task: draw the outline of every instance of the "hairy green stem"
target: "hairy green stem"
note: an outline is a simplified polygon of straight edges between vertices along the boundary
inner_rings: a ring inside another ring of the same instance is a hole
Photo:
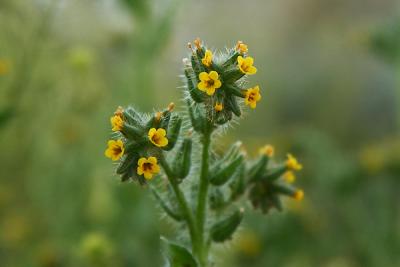
[[[203,140],[202,160],[201,167],[200,182],[198,198],[196,216],[198,230],[198,239],[200,250],[198,254],[201,267],[202,266],[206,266],[208,258],[207,245],[204,240],[204,229],[206,218],[206,212],[208,191],[208,187],[209,183],[208,179],[209,167],[209,151],[211,140],[211,131],[206,131],[208,132],[204,133]]]
[[[196,247],[200,244],[197,240],[198,237],[197,234],[195,222],[193,214],[189,206],[183,193],[180,188],[172,171],[163,154],[160,157],[160,163],[164,170],[172,187],[177,199],[181,209],[182,213],[187,224],[189,229],[189,232],[192,243],[192,248],[194,252],[199,251],[199,247]]]

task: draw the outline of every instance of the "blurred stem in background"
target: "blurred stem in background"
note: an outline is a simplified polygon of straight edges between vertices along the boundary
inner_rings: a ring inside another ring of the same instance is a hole
[[[150,103],[156,98],[155,89],[155,71],[160,55],[165,48],[171,35],[173,22],[179,5],[181,4],[182,0],[173,0],[161,2],[156,3],[164,8],[159,15],[154,14],[154,10],[151,6],[153,1],[143,0],[122,0],[129,8],[135,23],[135,31],[132,38],[132,46],[130,58],[131,68],[130,68],[132,76],[128,77],[132,83],[135,93],[138,93],[134,97],[142,108],[149,110],[152,108]],[[142,93],[145,89],[146,95]]]

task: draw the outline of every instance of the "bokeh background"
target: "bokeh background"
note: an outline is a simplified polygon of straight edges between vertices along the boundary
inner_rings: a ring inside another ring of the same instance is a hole
[[[263,101],[220,141],[221,147],[236,139],[242,139],[250,155],[255,154],[261,144],[271,143],[276,146],[278,157],[284,157],[287,150],[299,156],[305,167],[297,182],[307,192],[304,201],[296,204],[289,200],[283,213],[274,212],[266,216],[250,211],[234,242],[215,248],[217,267],[264,266],[392,267],[400,265],[400,2],[393,0],[285,0],[219,1],[145,0],[0,0],[0,266],[54,267],[63,266],[163,266],[158,234],[172,234],[173,228],[163,221],[148,191],[132,184],[121,184],[113,173],[113,166],[103,154],[110,131],[109,117],[118,105],[132,104],[145,111],[162,108],[172,101],[179,103],[181,60],[188,52],[186,43],[199,36],[214,49],[223,49],[241,40],[248,44],[259,71],[251,80],[262,88]]]

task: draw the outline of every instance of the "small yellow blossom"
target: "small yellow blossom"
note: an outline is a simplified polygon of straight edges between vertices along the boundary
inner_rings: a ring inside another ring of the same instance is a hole
[[[118,115],[115,115],[111,117],[110,120],[112,127],[112,131],[121,131],[123,128],[124,120],[123,122],[122,116]]]
[[[242,56],[238,56],[238,58],[237,59],[239,68],[244,74],[251,75],[255,74],[257,72],[257,68],[253,66],[254,60],[252,57],[248,57],[244,58]]]
[[[168,145],[168,140],[166,137],[166,130],[162,128],[157,129],[155,128],[151,128],[148,133],[148,137],[151,142],[158,147],[163,147],[167,145]]]
[[[271,145],[265,145],[265,146],[261,148],[259,152],[261,153],[259,154],[263,154],[269,157],[273,157],[274,153],[274,147]]]
[[[254,88],[250,88],[246,90],[245,95],[245,104],[250,106],[252,109],[256,108],[256,106],[257,102],[261,100],[261,96],[259,86],[255,86]]]
[[[219,102],[216,103],[214,109],[215,107],[215,111],[219,112],[223,110],[223,104],[221,103],[217,103]]]
[[[295,181],[296,177],[293,171],[288,171],[284,173],[283,178],[287,183],[293,183]]]
[[[241,41],[238,41],[237,44],[236,49],[242,54],[247,53],[248,51],[248,46]]]
[[[10,68],[10,65],[9,61],[2,59],[0,59],[0,76],[4,75],[8,73]]]
[[[206,50],[204,57],[203,59],[202,57],[202,61],[203,65],[207,66],[205,67],[210,67],[212,63],[213,54],[212,53],[210,50]]]
[[[303,167],[297,160],[295,157],[290,154],[287,154],[288,160],[287,158],[286,165],[289,170],[293,170],[298,171],[302,169]]]
[[[303,190],[296,190],[293,196],[294,199],[298,201],[300,201],[304,198],[304,194]]]
[[[122,140],[109,140],[108,143],[108,147],[105,152],[105,156],[112,159],[114,161],[119,160],[117,159],[121,158],[124,153],[124,146]]]
[[[210,71],[209,73],[205,72],[201,72],[199,75],[200,82],[198,84],[198,89],[202,91],[207,93],[210,96],[214,94],[216,89],[220,88],[222,84],[220,80],[219,81],[219,76],[217,72],[215,71]]]
[[[144,175],[145,179],[150,180],[148,179],[152,179],[154,173],[155,174],[156,174],[160,172],[160,168],[158,164],[157,163],[157,158],[155,157],[150,157],[146,159],[146,158],[143,157],[138,160],[137,174],[140,175]]]

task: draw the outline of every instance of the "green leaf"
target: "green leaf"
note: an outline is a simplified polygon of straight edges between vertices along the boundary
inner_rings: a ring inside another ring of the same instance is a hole
[[[179,115],[175,114],[171,117],[169,124],[169,126],[167,131],[168,145],[165,147],[163,149],[168,151],[172,149],[175,145],[178,139],[181,127],[182,121],[182,120]]]
[[[233,233],[236,231],[241,222],[243,218],[243,214],[244,210],[240,209],[241,210],[236,210],[233,214],[226,218],[216,223],[211,227],[210,232],[211,237],[214,242],[223,242],[232,238]]]
[[[224,184],[230,179],[241,164],[242,164],[243,160],[243,155],[240,155],[220,169],[216,172],[210,178],[210,182],[211,184],[219,186]]]
[[[186,248],[177,244],[173,243],[169,241],[165,238],[161,236],[161,240],[164,246],[166,254],[167,257],[171,267],[197,267],[198,265],[196,261],[190,251]]]
[[[173,172],[174,172],[177,178],[183,179],[189,174],[191,165],[192,140],[189,138],[185,138],[177,152],[174,162]]]

